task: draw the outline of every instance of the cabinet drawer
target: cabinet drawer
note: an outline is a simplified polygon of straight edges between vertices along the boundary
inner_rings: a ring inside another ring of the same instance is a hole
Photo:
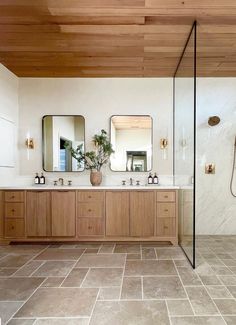
[[[24,225],[24,220],[22,219],[5,219],[5,237],[9,237],[13,238],[24,237],[25,232]]]
[[[175,236],[175,218],[157,218],[157,224],[156,235],[159,236],[164,237]]]
[[[104,192],[102,191],[79,191],[78,194],[78,201],[80,202],[84,202],[99,201],[103,201],[104,199]]]
[[[175,203],[157,203],[157,217],[174,218],[175,218]]]
[[[8,202],[23,202],[24,200],[24,192],[22,191],[6,191],[5,194],[5,201]]]
[[[81,236],[99,236],[104,235],[104,223],[102,218],[78,218],[78,235]]]
[[[24,218],[24,203],[5,203],[5,217],[8,218]]]
[[[175,202],[175,192],[168,191],[164,192],[166,191],[157,191],[157,201],[160,202]]]
[[[81,202],[78,205],[78,217],[103,217],[103,202],[91,202],[87,203]]]

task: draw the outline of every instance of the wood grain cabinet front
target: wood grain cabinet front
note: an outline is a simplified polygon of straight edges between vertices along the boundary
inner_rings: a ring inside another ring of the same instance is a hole
[[[100,236],[104,235],[104,228],[103,219],[101,218],[95,218],[89,217],[91,218],[79,218],[78,221],[78,235],[81,236]]]
[[[52,236],[59,237],[74,237],[76,233],[76,191],[52,191],[51,196],[52,218]]]
[[[130,194],[130,236],[146,237],[150,237],[154,236],[154,231],[155,209],[155,200],[154,191],[131,191]]]
[[[23,238],[25,234],[25,226],[24,219],[6,219],[5,222],[5,238]]]
[[[28,191],[26,197],[26,221],[27,237],[38,237],[51,236],[51,197],[50,192],[42,191]]]
[[[5,217],[8,218],[24,218],[24,203],[22,202],[6,202],[5,205]]]
[[[121,191],[110,191],[106,193],[106,236],[114,236],[121,237],[130,235],[129,222],[129,213],[130,207],[129,196],[129,192]]]
[[[5,191],[5,202],[23,202],[24,200],[24,191]]]

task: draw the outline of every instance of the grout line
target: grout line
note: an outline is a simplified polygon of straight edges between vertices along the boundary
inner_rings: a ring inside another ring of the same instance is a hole
[[[127,253],[126,252],[126,257],[124,262],[122,276],[121,285],[120,289],[119,300],[121,300],[122,291],[124,279],[125,270],[127,257]]]
[[[99,287],[98,291],[94,304],[94,305],[91,312],[89,319],[88,325],[90,324],[94,310],[95,310],[95,307],[97,303],[100,292],[100,288]]]
[[[187,298],[189,302],[193,312],[193,315],[196,316],[195,311],[191,302],[187,293],[187,291],[184,285],[180,275],[177,267],[173,259],[173,263],[175,267],[177,273],[181,283],[183,287]]]

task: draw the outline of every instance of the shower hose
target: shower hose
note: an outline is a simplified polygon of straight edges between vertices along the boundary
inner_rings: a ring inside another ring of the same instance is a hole
[[[236,138],[235,140],[234,150],[233,161],[233,165],[231,178],[230,185],[230,190],[233,197],[236,197],[236,193],[234,193],[233,188],[233,184],[235,169],[236,165],[235,167],[236,159]]]

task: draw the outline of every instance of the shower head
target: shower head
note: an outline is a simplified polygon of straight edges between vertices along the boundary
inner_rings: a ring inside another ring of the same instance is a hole
[[[208,121],[208,125],[211,126],[215,126],[219,124],[221,120],[220,117],[216,116],[213,116],[209,117]]]

